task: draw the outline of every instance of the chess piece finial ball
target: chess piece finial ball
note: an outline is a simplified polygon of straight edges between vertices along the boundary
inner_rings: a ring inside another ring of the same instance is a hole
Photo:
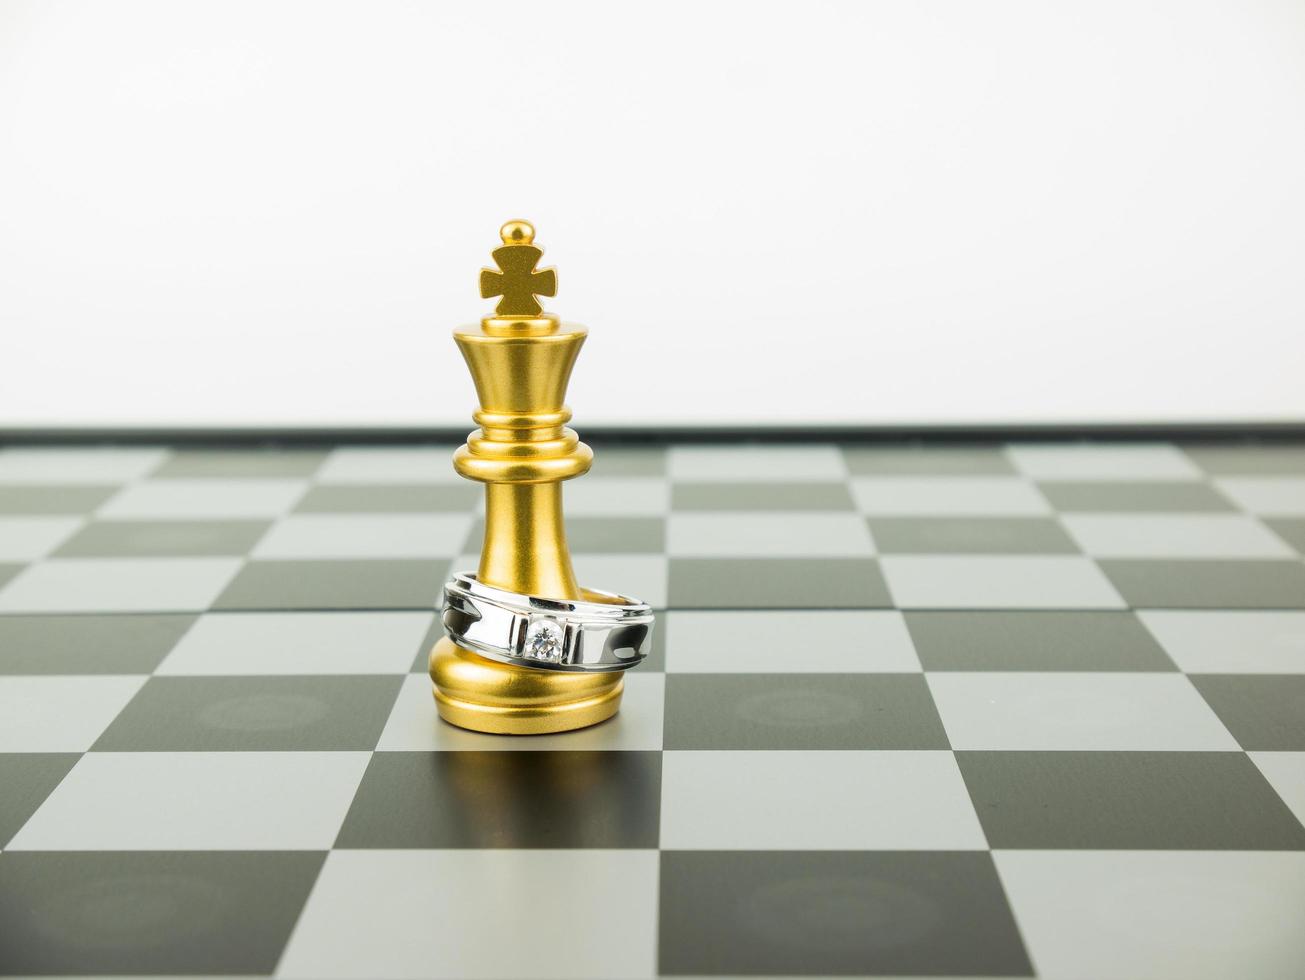
[[[512,220],[504,224],[500,230],[501,240],[508,245],[532,244],[535,232],[533,226],[528,222],[521,220]]]

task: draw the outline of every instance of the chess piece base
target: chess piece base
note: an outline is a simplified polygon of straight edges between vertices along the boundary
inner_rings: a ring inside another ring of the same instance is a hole
[[[431,650],[429,663],[437,709],[442,719],[458,727],[491,734],[545,734],[585,728],[611,718],[619,709],[624,684],[621,673],[582,674],[532,670],[491,661],[459,647],[447,637],[440,639]]]

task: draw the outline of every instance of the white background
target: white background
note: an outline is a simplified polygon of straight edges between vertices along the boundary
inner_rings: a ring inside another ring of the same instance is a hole
[[[569,397],[579,424],[1044,422],[1305,419],[1305,4],[1298,1],[1126,2],[567,3],[0,2],[0,425],[449,425],[467,422],[475,397],[448,330],[489,312],[474,286],[504,218],[531,218],[562,286],[549,308],[592,329]]]

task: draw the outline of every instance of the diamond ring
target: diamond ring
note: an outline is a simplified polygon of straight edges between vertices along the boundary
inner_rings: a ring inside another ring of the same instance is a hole
[[[447,634],[457,644],[491,660],[538,669],[578,672],[601,672],[623,670],[642,662],[650,650],[654,618],[648,605],[635,599],[585,588],[583,600],[557,600],[515,593],[482,584],[472,572],[457,572],[445,586],[443,621]]]

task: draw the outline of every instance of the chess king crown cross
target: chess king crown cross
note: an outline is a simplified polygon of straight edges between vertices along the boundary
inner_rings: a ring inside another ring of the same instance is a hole
[[[513,220],[503,225],[500,234],[504,244],[491,253],[499,269],[483,268],[480,273],[480,291],[482,298],[501,297],[496,307],[496,313],[501,317],[539,317],[543,309],[536,296],[554,297],[557,290],[557,275],[555,268],[535,269],[544,251],[533,244],[534,228],[527,221]]]

